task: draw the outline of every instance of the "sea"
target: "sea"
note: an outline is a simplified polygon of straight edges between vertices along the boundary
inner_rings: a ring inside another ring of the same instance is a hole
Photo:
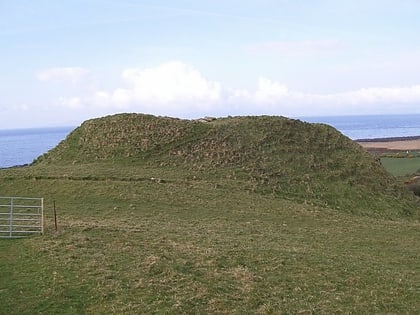
[[[375,115],[353,116],[337,116],[315,117],[301,117],[298,119],[305,121],[315,123],[324,123],[334,127],[346,136],[353,140],[402,137],[407,137],[420,136],[420,114],[412,114],[410,115]]]
[[[420,114],[412,115],[378,115],[356,116],[337,116],[315,117],[294,117],[303,121],[314,123],[323,123],[328,124],[334,127],[346,136],[353,140],[362,139],[388,138],[401,137],[420,136]],[[68,127],[42,128],[4,130],[0,130],[0,168],[4,168],[29,164],[41,155],[58,145],[75,127]]]
[[[15,166],[22,166],[31,163],[38,157],[49,151],[66,138],[66,137],[75,127],[51,127],[49,128],[14,129],[6,130],[0,130],[0,168],[5,168]]]

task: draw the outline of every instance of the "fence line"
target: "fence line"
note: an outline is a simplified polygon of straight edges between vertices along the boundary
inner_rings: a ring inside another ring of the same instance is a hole
[[[18,238],[36,234],[41,235],[44,233],[44,202],[43,198],[15,197],[0,197],[0,238]]]

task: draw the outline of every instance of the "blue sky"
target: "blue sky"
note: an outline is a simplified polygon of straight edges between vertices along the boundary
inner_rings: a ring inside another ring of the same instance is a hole
[[[118,0],[30,0],[0,1],[0,83],[1,87],[0,110],[0,129],[45,126],[77,125],[87,119],[120,112],[138,112],[185,118],[196,118],[204,116],[249,115],[317,116],[336,115],[420,113],[420,1],[410,0],[312,0],[214,0],[210,1]]]

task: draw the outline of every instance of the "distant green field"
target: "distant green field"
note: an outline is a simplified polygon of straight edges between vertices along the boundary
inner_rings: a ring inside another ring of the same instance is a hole
[[[395,176],[401,176],[413,174],[420,170],[420,157],[410,158],[400,158],[382,157],[381,161],[385,169],[390,173]]]

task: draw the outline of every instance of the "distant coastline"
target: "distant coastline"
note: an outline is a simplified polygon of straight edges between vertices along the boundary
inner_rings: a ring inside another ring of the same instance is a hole
[[[16,165],[4,167],[0,167],[0,170],[5,169],[10,169],[21,168],[29,166],[31,164],[19,164],[21,165]]]
[[[420,151],[420,136],[410,136],[406,137],[390,137],[386,138],[366,139],[357,140],[355,141],[369,152],[375,155],[380,155],[389,152],[405,152]]]
[[[412,136],[394,137],[390,137],[376,138],[358,139],[354,140],[357,142],[386,142],[403,141],[420,140],[420,135],[418,136]]]
[[[387,142],[395,140],[401,141],[404,140],[411,140],[410,138],[420,136],[420,114],[413,114],[409,115],[370,115],[348,116],[311,117],[307,117],[302,120],[313,123],[325,123],[332,126],[351,139],[355,141],[366,141],[364,140]]]

